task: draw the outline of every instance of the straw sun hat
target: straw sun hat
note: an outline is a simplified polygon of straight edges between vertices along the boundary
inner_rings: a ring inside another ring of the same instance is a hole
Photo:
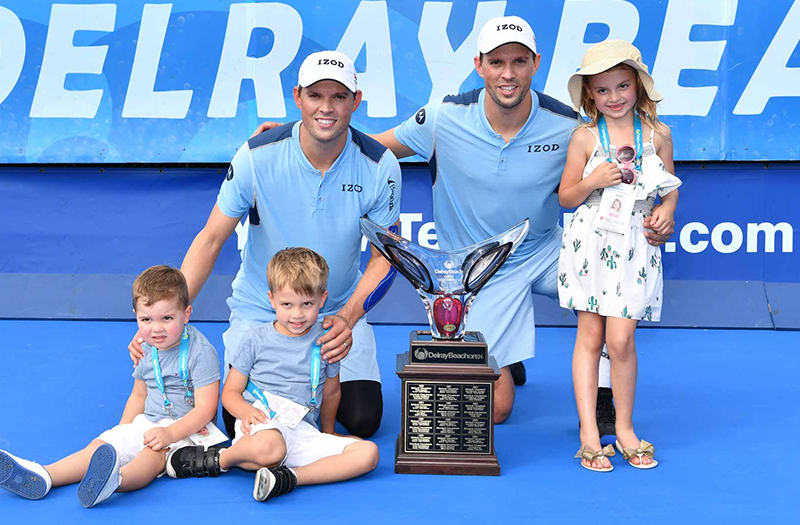
[[[583,77],[600,73],[620,64],[625,64],[637,71],[640,80],[648,96],[655,102],[662,100],[663,96],[654,88],[654,81],[648,72],[648,67],[643,63],[640,51],[633,45],[622,40],[609,40],[596,44],[588,49],[581,63],[581,69],[571,76],[568,82],[568,89],[574,110],[580,111],[583,86]]]

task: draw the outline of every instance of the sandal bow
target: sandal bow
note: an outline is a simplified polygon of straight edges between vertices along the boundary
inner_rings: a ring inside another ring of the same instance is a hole
[[[616,453],[612,445],[608,444],[599,451],[591,450],[588,445],[583,445],[573,458],[580,459],[585,459],[592,463],[595,459],[600,459],[603,457],[613,457]]]
[[[646,456],[653,460],[654,457],[655,449],[653,444],[648,442],[644,440],[640,440],[639,448],[630,448],[626,447],[622,449],[624,459],[628,460],[634,456],[638,456],[641,462],[642,457]]]

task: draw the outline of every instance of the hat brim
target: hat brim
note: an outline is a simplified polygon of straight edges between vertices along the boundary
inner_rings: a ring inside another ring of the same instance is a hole
[[[487,54],[492,52],[500,47],[505,45],[514,43],[522,45],[527,48],[535,55],[538,54],[536,50],[531,48],[529,44],[525,42],[520,39],[510,39],[507,41],[501,43],[490,49],[485,51],[479,49],[479,52],[483,54]]]
[[[654,80],[643,66],[633,59],[625,59],[613,58],[607,60],[596,62],[578,71],[569,78],[568,85],[568,90],[573,107],[576,111],[580,112],[583,87],[583,77],[598,74],[608,70],[618,65],[623,64],[630,66],[636,71],[649,98],[655,102],[663,101],[663,96],[654,86]]]
[[[339,78],[336,78],[325,76],[317,79],[312,82],[306,82],[306,86],[299,83],[298,82],[298,86],[305,88],[309,87],[319,82],[329,80],[334,81],[340,84],[344,87],[350,92],[355,94],[357,91],[357,86],[349,86]]]

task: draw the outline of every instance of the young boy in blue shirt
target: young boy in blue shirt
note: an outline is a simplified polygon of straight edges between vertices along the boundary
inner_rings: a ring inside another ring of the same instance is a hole
[[[339,362],[331,364],[314,358],[312,348],[323,331],[317,317],[327,297],[328,266],[323,257],[308,248],[290,248],[278,252],[268,263],[269,300],[276,312],[277,320],[248,331],[241,341],[222,392],[222,405],[236,418],[234,439],[230,448],[204,451],[202,447],[187,447],[170,452],[167,461],[167,474],[173,477],[216,476],[234,466],[257,471],[253,495],[260,502],[292,491],[296,485],[317,484],[347,480],[372,471],[378,465],[378,447],[372,442],[334,434],[334,424],[340,397]]]
[[[18,458],[0,449],[0,487],[29,499],[42,499],[53,487],[80,482],[78,496],[80,503],[88,509],[107,499],[115,492],[128,492],[144,487],[164,472],[167,449],[193,443],[188,437],[204,428],[215,417],[219,393],[219,362],[215,349],[197,329],[187,324],[192,311],[186,281],[179,270],[165,266],[155,266],[144,271],[133,283],[133,304],[139,331],[145,342],[146,353],[133,372],[134,386],[118,426],[104,432],[84,449],[47,466]]]

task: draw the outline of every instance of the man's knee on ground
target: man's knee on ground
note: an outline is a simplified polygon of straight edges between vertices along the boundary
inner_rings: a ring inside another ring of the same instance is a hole
[[[493,416],[494,414],[494,424],[500,424],[506,421],[510,416],[512,412],[513,408],[513,403],[506,406],[502,406],[498,402],[494,406]]]
[[[283,460],[286,455],[286,446],[282,436],[278,430],[267,430],[258,432],[251,437],[254,439],[254,456],[252,461],[265,467],[279,464]]]
[[[366,411],[364,410],[354,414],[350,414],[346,417],[338,419],[350,434],[362,438],[367,438],[375,434],[380,426],[382,411],[378,412],[374,411]]]

